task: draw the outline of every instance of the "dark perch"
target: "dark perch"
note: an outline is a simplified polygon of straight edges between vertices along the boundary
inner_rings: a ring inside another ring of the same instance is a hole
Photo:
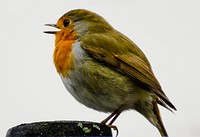
[[[112,137],[112,133],[110,128],[108,126],[98,123],[83,121],[50,121],[48,122],[38,122],[26,124],[22,124],[14,127],[8,130],[6,136],[7,137],[72,137],[77,136],[75,137],[81,136],[88,137],[86,136],[101,137]]]

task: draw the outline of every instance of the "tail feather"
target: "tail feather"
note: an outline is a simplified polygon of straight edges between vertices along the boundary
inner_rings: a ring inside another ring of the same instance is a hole
[[[155,100],[151,103],[153,103],[153,112],[157,119],[157,122],[154,122],[155,127],[156,126],[160,133],[162,137],[168,137],[168,135],[163,123],[160,115],[159,109],[157,105],[157,101]]]
[[[158,129],[162,137],[168,137],[168,135],[163,123],[160,115],[159,109],[157,103],[157,99],[153,97],[151,101],[150,100],[146,102],[147,101],[141,102],[139,103],[141,104],[137,104],[137,107],[135,109],[140,113],[152,124]]]

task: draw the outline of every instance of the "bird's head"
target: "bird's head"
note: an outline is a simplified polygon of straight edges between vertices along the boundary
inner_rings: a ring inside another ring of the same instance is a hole
[[[69,39],[78,39],[85,35],[89,34],[98,33],[105,33],[113,29],[109,23],[107,23],[107,21],[100,16],[93,12],[87,10],[81,9],[75,9],[77,10],[72,10],[66,13],[61,17],[59,19],[56,24],[46,24],[44,25],[54,27],[58,29],[57,31],[44,31],[44,33],[53,34],[55,34],[56,35],[56,39],[66,38]]]

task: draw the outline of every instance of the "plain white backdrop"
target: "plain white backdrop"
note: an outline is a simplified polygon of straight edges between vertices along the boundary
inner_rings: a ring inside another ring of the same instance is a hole
[[[0,136],[4,137],[8,129],[19,124],[40,121],[69,120],[85,120],[98,122],[105,118],[109,114],[100,113],[85,107],[77,102],[65,89],[56,71],[52,60],[52,56],[54,48],[54,36],[42,33],[45,30],[49,30],[49,28],[42,26],[47,23],[56,23],[58,18],[71,9],[82,8],[96,12],[105,18],[110,24],[133,40],[145,53],[151,63],[154,72],[161,84],[166,94],[178,109],[174,114],[160,107],[161,114],[167,130],[172,137],[200,136],[200,98],[199,88],[200,76],[200,57],[199,53],[200,49],[200,0],[170,0],[166,1],[154,0],[148,1],[142,0],[138,1],[132,0],[108,0],[98,0],[94,1],[86,0],[62,0],[58,1],[48,0],[39,1],[33,0],[22,0],[14,1],[8,0],[0,2],[0,64]],[[149,123],[145,118],[135,111],[126,111],[119,117],[115,123],[119,129],[119,137],[145,137],[160,137],[159,133],[156,128]]]

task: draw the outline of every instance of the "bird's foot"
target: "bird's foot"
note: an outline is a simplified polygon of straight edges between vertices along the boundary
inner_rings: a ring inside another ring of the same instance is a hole
[[[101,124],[103,124],[116,131],[116,137],[118,136],[119,132],[118,128],[116,127],[118,126],[113,125],[109,125],[111,124],[107,125],[105,123],[104,124],[102,120]]]

